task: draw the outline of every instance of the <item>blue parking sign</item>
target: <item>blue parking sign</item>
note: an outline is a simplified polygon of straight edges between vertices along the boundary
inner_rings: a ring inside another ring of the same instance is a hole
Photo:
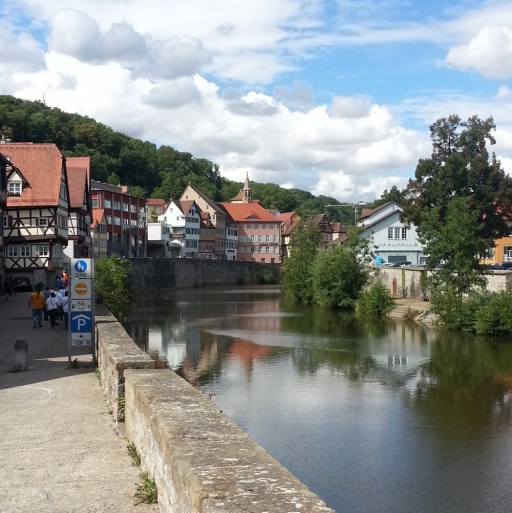
[[[92,324],[92,312],[71,312],[71,331],[77,333],[91,333],[92,329],[91,330]]]

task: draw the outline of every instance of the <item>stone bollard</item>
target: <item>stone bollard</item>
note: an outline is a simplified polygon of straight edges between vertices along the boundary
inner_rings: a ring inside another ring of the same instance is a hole
[[[14,372],[28,371],[28,344],[25,338],[19,337],[14,344]]]

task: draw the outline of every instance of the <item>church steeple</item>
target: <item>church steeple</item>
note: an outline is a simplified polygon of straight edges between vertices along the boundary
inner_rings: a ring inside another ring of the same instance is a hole
[[[243,195],[243,203],[252,203],[252,191],[249,180],[248,176],[248,172],[247,172],[245,181],[243,187],[242,191]]]

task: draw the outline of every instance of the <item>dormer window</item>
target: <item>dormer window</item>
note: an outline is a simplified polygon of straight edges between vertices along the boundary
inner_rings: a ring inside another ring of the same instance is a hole
[[[8,184],[8,192],[10,196],[21,196],[22,186],[22,182],[20,181],[10,181]]]

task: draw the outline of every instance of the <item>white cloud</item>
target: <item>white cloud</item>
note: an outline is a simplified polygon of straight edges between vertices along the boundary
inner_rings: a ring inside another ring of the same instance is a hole
[[[399,94],[384,96],[397,86],[392,80],[407,81],[411,63],[396,63],[404,71],[378,87],[350,84],[350,60],[342,60],[355,45],[404,41],[435,41],[434,56],[449,51],[441,45],[453,44],[450,66],[496,73],[496,60],[485,63],[479,53],[469,54],[471,43],[484,56],[497,41],[485,33],[485,27],[512,27],[512,2],[481,3],[479,8],[454,15],[418,21],[394,20],[389,7],[397,8],[397,2],[336,2],[328,6],[333,19],[322,17],[326,4],[316,0],[262,0],[242,5],[238,0],[224,0],[213,7],[210,0],[129,0],[5,0],[13,7],[5,41],[0,51],[0,89],[22,98],[40,99],[44,96],[48,105],[86,115],[134,137],[170,146],[219,163],[222,175],[241,182],[248,171],[252,181],[270,182],[332,196],[344,201],[373,199],[394,185],[403,187],[420,158],[431,154],[428,126],[438,118],[457,113],[464,118],[476,113],[482,117],[494,114],[498,126],[496,151],[507,159],[512,151],[512,99],[508,85],[504,83],[493,97],[468,93],[425,91],[422,98],[412,89],[405,102]],[[384,66],[377,46],[368,47],[373,55],[372,66]],[[321,61],[333,48],[341,50],[335,61]],[[499,29],[501,38],[506,42],[509,29]],[[314,99],[319,87],[324,89],[322,100]],[[453,77],[444,65],[438,69]],[[315,79],[324,76],[325,84]],[[310,75],[301,74],[309,67]],[[508,55],[504,45],[502,56]]]
[[[505,78],[512,75],[512,32],[508,27],[490,26],[479,30],[475,37],[466,44],[459,45],[452,48],[448,53],[446,59],[446,63],[451,66],[461,69],[472,69],[482,74],[487,77],[496,78]]]
[[[35,72],[44,68],[45,64],[45,54],[42,47],[30,33],[24,31],[17,33],[13,31],[11,26],[4,22],[0,22],[0,32],[2,35],[2,42],[0,46],[0,76],[9,74],[15,72]]]
[[[512,176],[512,158],[506,157],[500,157],[499,160],[500,160],[502,169],[504,170],[507,175]]]
[[[509,98],[512,96],[512,92],[509,87],[505,85],[501,85],[498,90],[496,97],[498,99],[504,99]]]

